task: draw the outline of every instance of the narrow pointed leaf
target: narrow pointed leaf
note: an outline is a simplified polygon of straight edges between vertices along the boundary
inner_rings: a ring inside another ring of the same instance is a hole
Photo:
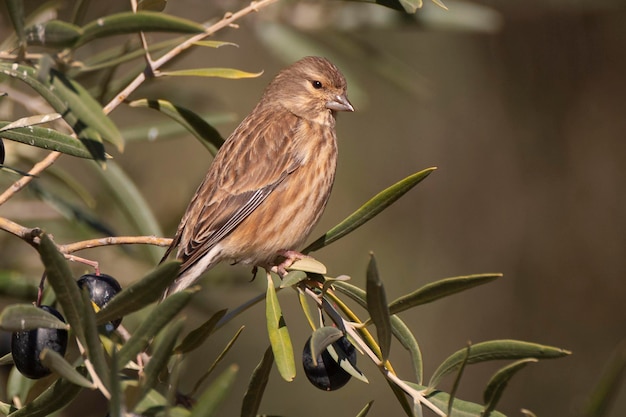
[[[304,280],[308,278],[306,272],[298,270],[292,270],[285,275],[282,280],[280,284],[280,288],[287,288],[297,284]]]
[[[83,35],[83,29],[70,23],[58,20],[52,20],[42,23],[36,24],[27,28],[25,32],[27,41],[30,44],[51,47],[70,47],[75,44],[78,39]]]
[[[104,386],[108,389],[110,388],[110,382],[109,378],[110,370],[105,355],[103,346],[99,336],[93,305],[90,299],[88,290],[85,288],[81,290],[83,310],[83,320],[86,343],[85,349],[88,358],[92,364],[95,371]]]
[[[458,398],[454,400],[452,411],[450,417],[482,417],[483,405],[462,400]],[[441,410],[446,410],[448,404],[451,396],[448,393],[440,391],[434,391],[425,396],[425,397]],[[420,391],[426,388],[425,387],[409,382],[407,384]],[[494,410],[490,415],[490,417],[506,417],[505,415]]]
[[[205,341],[213,332],[218,322],[223,318],[227,311],[227,309],[223,309],[214,314],[200,326],[190,332],[174,350],[178,354],[183,354],[194,350],[202,345]]]
[[[14,121],[5,125],[4,126],[0,125],[0,132],[12,129],[23,127],[33,126],[39,124],[47,123],[61,118],[61,115],[57,113],[49,113],[51,114],[46,114],[24,117]]]
[[[350,233],[370,220],[392,204],[409,191],[420,182],[433,172],[437,168],[429,168],[412,175],[402,180],[381,192],[375,196],[339,224],[305,248],[302,253],[308,253],[322,248]]]
[[[268,283],[266,297],[266,317],[268,333],[274,356],[279,373],[284,380],[290,382],[295,378],[296,373],[294,356],[292,343],[289,334],[278,300],[271,276],[267,274]]]
[[[192,396],[210,375],[217,366],[224,358],[226,355],[234,345],[234,344],[241,334],[245,326],[241,326],[222,351],[214,361],[209,368],[196,383],[192,392]]]
[[[21,47],[25,46],[24,10],[23,4],[23,0],[7,0],[6,5],[10,19],[18,39],[19,45]]]
[[[156,219],[153,210],[144,197],[142,192],[126,172],[115,161],[110,161],[107,165],[107,170],[98,169],[94,164],[90,164],[94,168],[92,171],[104,184],[108,189],[108,197],[114,200],[132,225],[137,235],[148,236],[164,236],[159,223]],[[155,263],[159,262],[163,253],[162,249],[153,245],[146,245],[144,249],[148,259]]]
[[[392,315],[391,320],[392,330],[393,334],[405,349],[409,351],[417,383],[421,384],[423,377],[423,362],[421,350],[416,339],[406,324],[396,315]]]
[[[200,41],[194,42],[194,46],[195,45],[214,48],[219,48],[223,46],[230,46],[239,47],[239,45],[235,43],[223,41],[207,40],[204,40]]]
[[[473,345],[467,363],[471,364],[493,360],[509,359],[508,360],[531,358],[546,359],[559,358],[571,354],[566,350],[554,347],[516,340],[506,339],[483,342]],[[463,361],[465,354],[465,349],[461,349],[450,356],[439,366],[432,376],[428,384],[430,388],[435,388],[443,377],[457,370]]]
[[[148,305],[158,300],[162,295],[164,291],[175,278],[177,276],[180,266],[180,261],[172,261],[159,266],[143,278],[124,289],[113,298],[110,301],[105,307],[96,314],[97,323],[101,325],[109,321],[117,319],[139,310]]]
[[[172,71],[164,71],[159,74],[163,76],[183,76],[206,77],[214,77],[231,79],[255,78],[262,75],[263,71],[257,73],[253,73],[231,68],[200,68],[196,69],[192,69]]]
[[[310,342],[310,347],[313,364],[315,366],[317,366],[317,359],[327,347],[336,341],[343,337],[343,332],[335,327],[329,326],[324,326],[314,331],[311,337]]]
[[[193,294],[192,290],[186,290],[167,297],[162,303],[155,307],[153,311],[150,315],[150,320],[143,321],[140,325],[134,332],[130,339],[126,342],[118,352],[117,359],[120,367],[123,367],[140,352],[144,350],[152,339],[183,309],[190,300]],[[118,294],[114,299],[120,296]]]
[[[502,277],[502,274],[497,273],[495,274],[480,274],[465,276],[454,277],[440,280],[426,285],[411,293],[394,300],[389,306],[390,314],[396,314],[416,306],[422,305],[436,300],[492,281]]]
[[[16,304],[5,307],[0,315],[0,329],[11,332],[16,331],[28,330],[40,328],[69,329],[69,326],[52,314],[31,304]]]
[[[10,352],[4,355],[5,356],[0,357],[0,366],[11,365],[15,364],[14,363],[13,359],[12,352]]]
[[[397,386],[395,383],[388,379],[386,381],[400,404],[405,414],[409,417],[415,417],[420,415],[418,414],[414,414],[412,405],[403,389]]]
[[[0,132],[0,138],[7,139],[48,150],[52,151],[56,151],[73,156],[88,159],[94,159],[94,156],[80,140],[52,129],[35,126],[31,127],[17,128]],[[8,122],[0,122],[0,127],[6,126]]]
[[[324,264],[311,257],[304,257],[304,258],[297,260],[291,265],[285,269],[290,270],[298,270],[323,275],[327,274],[327,269]]]
[[[55,412],[62,409],[72,402],[72,401],[83,388],[63,378],[58,378],[56,382],[49,387],[35,399],[27,403],[21,408],[9,415],[12,417],[47,417],[51,415]],[[86,371],[80,372],[84,375]]]
[[[366,285],[366,291],[367,309],[376,328],[378,339],[378,343],[381,350],[383,362],[387,360],[390,352],[392,331],[391,330],[390,314],[388,306],[384,287],[380,279],[374,256],[371,254],[369,263],[367,268]]]
[[[192,111],[183,107],[175,105],[169,101],[163,100],[154,100],[143,99],[133,101],[128,104],[132,107],[148,107],[159,111],[181,124],[201,142],[214,157],[215,155],[224,142],[224,140],[218,131],[204,120],[198,115]]]
[[[366,417],[369,412],[373,404],[374,400],[370,400],[357,415],[356,417]]]
[[[251,376],[250,381],[242,402],[241,417],[256,417],[258,412],[274,361],[271,345],[266,350],[262,359],[254,370]]]
[[[209,417],[214,416],[218,407],[230,392],[236,376],[238,372],[238,366],[233,364],[222,373],[203,393],[198,400],[189,417]]]
[[[42,363],[48,368],[54,371],[62,377],[71,382],[82,387],[91,389],[95,388],[92,382],[87,379],[82,375],[59,354],[56,352],[45,347],[40,356]]]
[[[139,395],[139,399],[143,398],[155,386],[158,381],[159,374],[165,369],[171,356],[178,337],[182,330],[184,323],[184,319],[179,319],[171,325],[170,325],[154,350],[154,352],[144,369],[143,375],[143,379],[141,383],[141,394]]]
[[[367,308],[366,292],[360,288],[354,285],[347,282],[341,281],[337,281],[332,284],[337,290],[350,298],[358,303],[362,307]]]
[[[82,303],[82,296],[65,258],[58,250],[53,241],[49,238],[47,234],[40,235],[40,244],[38,248],[42,261],[45,266],[47,280],[52,287],[54,291],[58,301],[62,308],[66,319],[77,338],[84,347],[86,344],[82,314],[84,310]]]
[[[601,417],[609,414],[609,408],[612,404],[619,394],[626,374],[626,340],[623,340],[616,348],[607,362],[599,381],[594,386],[590,394],[585,407],[583,415],[587,417]]]
[[[122,412],[123,392],[121,375],[118,373],[119,365],[117,358],[117,351],[115,347],[111,350],[111,366],[108,374],[110,382],[110,393],[111,397],[109,403],[109,417],[122,417]]]
[[[454,382],[450,391],[450,395],[447,407],[447,415],[451,415],[452,413],[453,406],[457,391],[466,366],[468,361],[471,350],[471,346],[469,343],[465,351],[466,352],[462,362],[458,369]]]
[[[199,33],[204,32],[204,27],[198,23],[185,19],[161,13],[148,11],[134,12],[122,12],[97,19],[83,26],[83,34],[78,41],[77,45],[81,45],[94,39],[109,36],[136,33],[141,31],[146,32],[154,32]]]
[[[517,361],[502,368],[494,374],[488,383],[483,395],[483,399],[485,404],[485,408],[482,416],[487,417],[494,411],[510,379],[520,370],[530,363],[538,362],[538,360],[534,358],[528,358]]]
[[[349,359],[349,355],[343,350],[340,343],[327,346],[327,350],[332,359],[345,371],[352,376],[365,383],[369,383],[369,380],[365,376],[360,370],[356,368],[356,363],[352,363]]]
[[[51,69],[47,72],[41,73],[34,68],[14,63],[12,64],[0,62],[0,73],[24,82],[34,89],[37,93],[49,103],[57,113],[62,114],[64,119],[74,130],[87,148],[92,152],[94,159],[105,160],[105,154],[100,142],[100,136],[114,145],[120,150],[123,148],[123,140],[117,128],[113,123],[104,113],[97,101],[78,83],[66,77],[58,71]],[[91,134],[95,131],[98,135]]]

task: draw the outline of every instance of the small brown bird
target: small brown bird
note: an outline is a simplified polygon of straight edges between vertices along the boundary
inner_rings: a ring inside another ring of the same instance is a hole
[[[344,77],[337,67],[325,58],[306,57],[283,69],[268,86],[258,104],[224,143],[211,165],[205,178],[195,193],[161,262],[178,246],[176,258],[182,262],[180,274],[166,292],[165,296],[182,290],[193,284],[201,274],[223,260],[257,266],[284,275],[285,268],[304,255],[295,251],[306,239],[318,221],[327,203],[334,180],[337,156],[335,117],[337,111],[355,111],[346,94],[347,85]]]

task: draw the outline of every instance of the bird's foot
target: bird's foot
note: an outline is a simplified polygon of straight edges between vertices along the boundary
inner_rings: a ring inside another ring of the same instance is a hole
[[[271,271],[277,273],[281,279],[287,274],[286,268],[287,269],[297,261],[305,258],[309,258],[309,256],[296,251],[290,250],[281,250],[277,252],[279,257],[284,258],[282,262],[272,267]]]

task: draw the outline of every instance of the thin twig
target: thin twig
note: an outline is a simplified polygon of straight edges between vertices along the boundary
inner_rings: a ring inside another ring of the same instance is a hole
[[[164,247],[168,247],[171,243],[172,239],[153,236],[119,236],[115,237],[97,238],[58,246],[58,248],[61,253],[68,254],[87,249],[105,246],[133,244],[144,244]]]

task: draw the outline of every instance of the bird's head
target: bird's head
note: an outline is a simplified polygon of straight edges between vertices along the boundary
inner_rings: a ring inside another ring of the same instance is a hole
[[[306,57],[296,62],[279,73],[268,87],[265,94],[266,98],[270,98],[273,104],[280,105],[300,117],[323,124],[334,123],[334,114],[338,111],[355,111],[347,97],[347,84],[343,75],[336,66],[326,59],[319,57]]]

